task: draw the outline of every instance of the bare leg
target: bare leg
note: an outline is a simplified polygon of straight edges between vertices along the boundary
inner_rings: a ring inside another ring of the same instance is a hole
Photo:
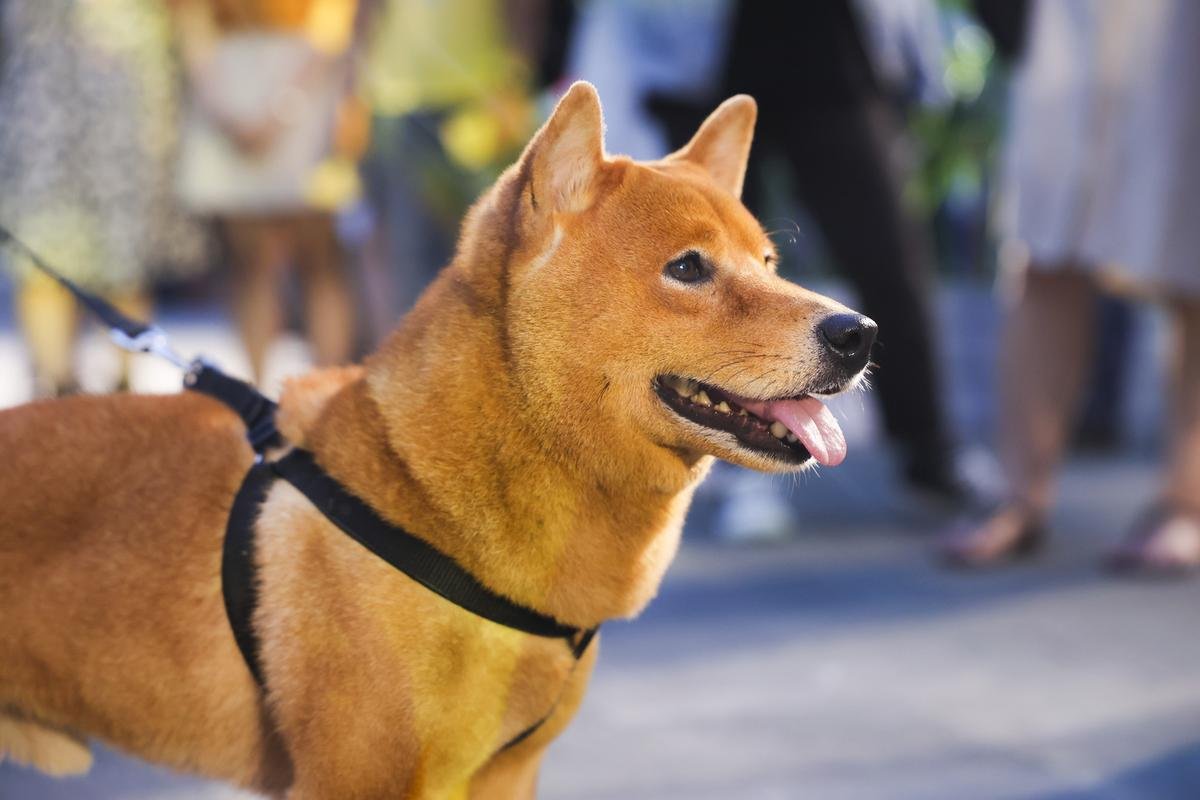
[[[1051,505],[1055,472],[1061,460],[1070,422],[1078,406],[1090,354],[1094,326],[1095,290],[1088,276],[1075,272],[1039,272],[1034,268],[1029,270],[1023,294],[1006,322],[1001,344],[999,433],[1001,461],[1013,500],[1038,518],[1044,516]]]
[[[960,564],[982,565],[1011,554],[1034,537],[1052,502],[1055,472],[1061,460],[1071,417],[1078,405],[1089,357],[1094,317],[1094,285],[1086,275],[1076,271],[1039,271],[1035,266],[1027,271],[1023,291],[1005,321],[999,360],[1000,381],[999,452],[1010,494],[1009,504],[980,524],[956,532],[944,542],[946,555]]]
[[[1190,300],[1173,303],[1176,339],[1171,378],[1171,417],[1168,439],[1170,443],[1164,489],[1160,502],[1151,507],[1113,554],[1113,565],[1119,568],[1164,573],[1188,572],[1200,568],[1200,301]]]
[[[316,213],[302,216],[289,224],[289,231],[303,284],[307,327],[315,359],[320,366],[346,364],[351,358],[355,331],[352,296],[346,273],[346,262],[335,232],[332,218],[328,214]]]
[[[268,349],[283,324],[281,281],[287,258],[286,240],[276,220],[232,218],[224,221],[223,227],[233,263],[233,310],[251,365],[254,381],[260,382],[263,376]]]
[[[36,390],[39,395],[53,395],[71,391],[77,384],[73,360],[78,323],[78,317],[75,301],[69,292],[52,279],[41,274],[30,272],[20,285],[17,298],[17,314],[33,366]]]
[[[1176,304],[1177,342],[1172,380],[1172,409],[1169,462],[1165,494],[1168,503],[1192,513],[1200,513],[1200,299]]]

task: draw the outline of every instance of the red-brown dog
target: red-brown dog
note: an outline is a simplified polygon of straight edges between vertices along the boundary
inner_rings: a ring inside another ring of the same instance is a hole
[[[366,366],[313,374],[287,386],[279,422],[289,441],[311,450],[324,468],[381,515],[448,553],[493,591],[580,628],[635,614],[652,598],[676,549],[686,507],[714,456],[761,470],[788,471],[842,460],[845,440],[818,398],[853,385],[867,363],[874,325],[841,306],[776,277],[772,243],[738,200],[752,136],[755,102],[742,95],[723,103],[684,149],[659,162],[639,163],[603,152],[601,110],[593,87],[576,83],[520,159],[475,206],[466,220],[456,258]],[[478,617],[426,589],[350,540],[286,482],[273,486],[256,526],[260,600],[253,624],[261,645],[266,691],[259,690],[235,644],[222,602],[220,569],[223,534],[233,497],[253,458],[238,417],[212,399],[184,395],[85,397],[30,405],[0,413],[0,752],[54,773],[84,770],[91,761],[83,739],[94,736],[147,759],[288,798],[531,798],[540,758],[577,709],[598,648],[593,644],[579,665],[561,641],[531,636]],[[551,710],[548,722],[514,748],[498,749]]]

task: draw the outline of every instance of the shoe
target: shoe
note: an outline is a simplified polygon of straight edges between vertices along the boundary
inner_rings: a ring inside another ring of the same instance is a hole
[[[1182,577],[1200,571],[1200,514],[1183,510],[1165,500],[1151,506],[1140,515],[1123,542],[1109,554],[1105,562],[1109,568],[1119,573],[1164,577]]]
[[[1045,526],[1037,516],[1018,505],[1010,503],[999,507],[983,517],[959,525],[938,542],[937,552],[942,562],[948,566],[963,568],[981,568],[1001,565],[1030,558],[1041,550],[1046,540]]]

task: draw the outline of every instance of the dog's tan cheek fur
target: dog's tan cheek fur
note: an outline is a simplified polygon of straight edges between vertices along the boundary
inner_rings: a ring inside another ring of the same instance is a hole
[[[521,358],[534,368],[521,371],[554,379],[554,385],[540,384],[528,393],[545,401],[545,413],[562,416],[553,433],[567,452],[597,440],[607,419],[617,416],[621,425],[632,419],[654,443],[710,449],[710,442],[686,435],[665,413],[649,388],[653,377],[666,371],[723,382],[750,395],[776,395],[800,391],[824,371],[823,355],[816,344],[816,322],[843,307],[778,278],[757,260],[768,245],[752,217],[733,199],[707,188],[706,179],[691,163],[672,164],[669,171],[697,182],[686,189],[647,169],[619,159],[604,168],[614,175],[590,212],[591,224],[577,229],[556,226],[552,245],[530,260],[534,268],[515,272],[510,326]],[[661,261],[682,248],[701,248],[720,264],[714,283],[683,287],[663,278]],[[662,206],[646,209],[633,199],[653,193]],[[755,360],[746,356],[751,349],[769,357]],[[644,454],[626,453],[649,465]]]

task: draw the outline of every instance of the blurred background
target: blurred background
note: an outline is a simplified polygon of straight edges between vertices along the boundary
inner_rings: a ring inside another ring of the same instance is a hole
[[[462,213],[518,153],[573,79],[593,81],[604,103],[608,151],[653,160],[682,145],[712,108],[736,91],[756,96],[761,113],[744,199],[776,241],[787,277],[841,299],[880,322],[872,389],[832,403],[850,438],[850,458],[835,470],[778,480],[719,466],[696,498],[679,560],[642,620],[606,626],[601,663],[580,716],[545,761],[544,798],[1192,798],[1200,796],[1200,586],[1187,579],[1200,563],[1200,78],[1200,4],[1185,0],[843,0],[797,3],[673,0],[7,0],[0,3],[0,223],[76,281],[166,329],[181,353],[200,353],[274,394],[284,376],[367,354],[450,258]],[[121,355],[57,285],[5,250],[0,278],[0,407],[76,392],[176,392],[179,371],[150,357]],[[102,751],[90,777],[56,782],[0,764],[0,798],[233,798],[240,794]]]

